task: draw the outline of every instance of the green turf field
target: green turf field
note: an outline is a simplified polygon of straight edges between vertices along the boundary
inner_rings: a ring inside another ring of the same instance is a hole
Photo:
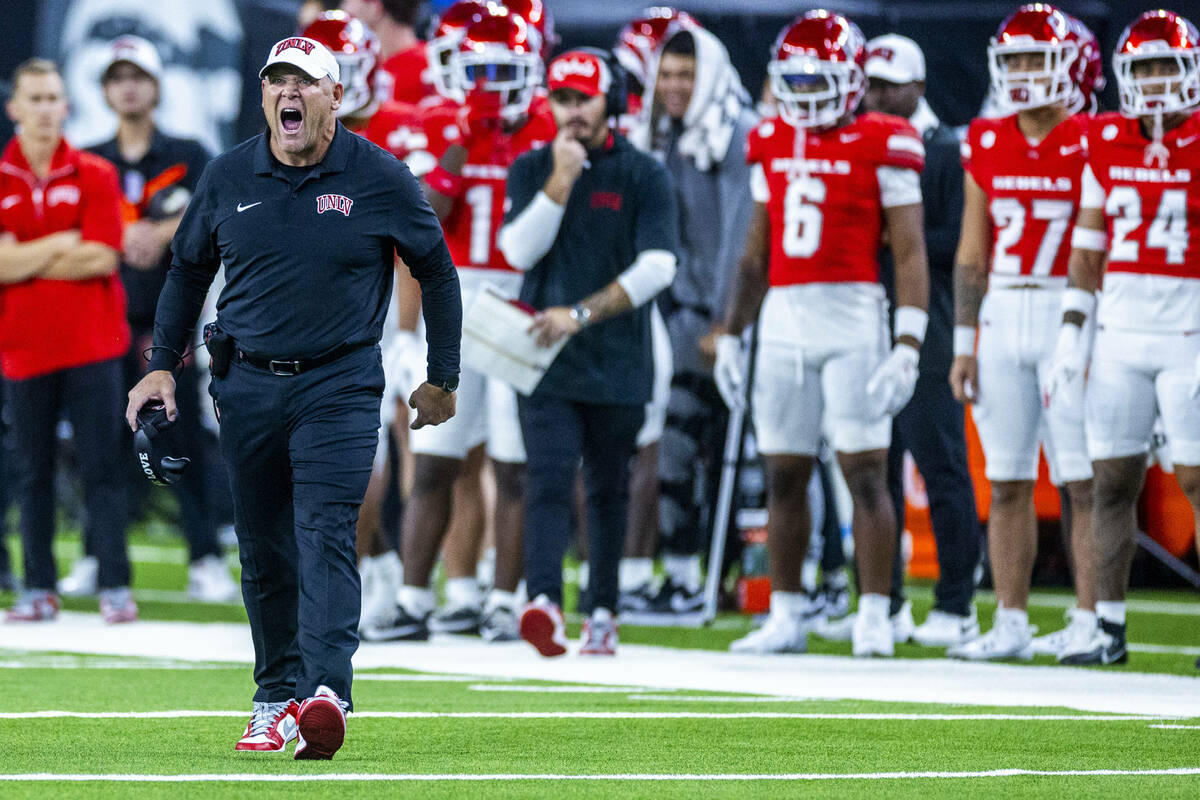
[[[487,662],[488,647],[463,646],[476,660],[448,660],[440,674],[420,674],[394,666],[359,669],[346,744],[332,763],[295,762],[289,756],[235,753],[232,748],[246,721],[253,685],[247,664],[202,661],[206,626],[185,626],[187,622],[241,622],[245,614],[236,606],[199,606],[183,602],[186,568],[180,546],[150,535],[135,538],[136,587],[144,619],[170,621],[194,634],[195,650],[157,658],[74,653],[71,640],[45,649],[13,649],[5,625],[0,629],[0,798],[258,797],[278,791],[295,796],[299,780],[322,797],[793,797],[1056,796],[1196,797],[1200,792],[1200,713],[1110,714],[1052,705],[1026,706],[824,698],[804,700],[760,695],[753,669],[737,674],[723,691],[629,685],[629,680],[570,682],[500,676]],[[1032,682],[1097,675],[1147,686],[1165,680],[1192,709],[1200,690],[1195,661],[1200,651],[1200,598],[1184,592],[1138,593],[1130,615],[1131,640],[1142,647],[1119,672],[1035,667],[1004,668]],[[622,628],[622,644],[644,643],[657,648],[627,648],[627,659],[652,651],[684,675],[699,660],[719,657],[690,650],[722,650],[750,624],[731,614],[707,630]],[[905,644],[894,663],[872,662],[874,669],[939,669],[938,654]],[[1047,630],[1060,626],[1065,596],[1041,593],[1030,617]],[[63,631],[95,629],[93,618],[73,614],[56,623]],[[812,652],[847,656],[850,646],[812,640]],[[929,588],[917,585],[912,590],[918,621],[929,604]],[[79,546],[68,539],[59,545],[65,566]],[[95,611],[94,600],[68,601],[67,610]],[[986,626],[993,606],[981,599],[981,616]],[[108,628],[104,634],[118,640],[123,628]],[[794,656],[797,669],[815,660]],[[864,666],[846,658],[845,670]]]

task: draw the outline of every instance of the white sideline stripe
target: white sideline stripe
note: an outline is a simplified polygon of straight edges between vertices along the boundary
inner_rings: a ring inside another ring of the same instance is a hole
[[[1126,648],[1132,652],[1194,656],[1200,655],[1200,647],[1128,643]]]
[[[371,718],[398,719],[573,719],[628,720],[693,719],[733,720],[759,719],[913,721],[1075,721],[1098,722],[1147,722],[1185,719],[1180,717],[1133,715],[975,714],[768,712],[594,712],[589,711],[571,712],[556,711],[538,712],[437,712],[415,711],[364,711],[351,713],[348,719]],[[39,719],[62,718],[97,719],[156,719],[242,717],[249,715],[247,710],[176,710],[133,712],[79,712],[60,710],[0,713],[0,719]]]
[[[1154,724],[1147,726],[1154,729],[1185,730],[1200,730],[1200,725],[1184,725],[1162,724]]]
[[[638,691],[645,691],[645,688],[633,687],[605,686],[589,686],[585,685],[569,686],[537,685],[514,685],[477,683],[467,687],[469,691],[488,692],[540,693],[584,694],[625,694]]]
[[[697,782],[822,781],[1002,778],[1030,776],[1037,777],[1144,776],[1200,776],[1200,767],[1134,770],[1109,769],[1052,771],[1048,770],[1010,769],[964,772],[886,772],[864,773],[694,774],[391,774],[368,773],[288,774],[267,775],[242,773],[154,775],[132,774],[62,774],[46,773],[0,774],[0,781],[29,782],[47,782],[54,781],[87,782],[187,783],[198,782],[462,782],[527,781]]]
[[[629,695],[627,699],[642,701],[683,702],[745,703],[766,703],[809,702],[818,701],[822,698],[795,696],[726,695],[687,695],[647,694],[635,693]]]
[[[365,681],[398,682],[430,682],[439,683],[443,682],[452,683],[478,681],[480,676],[425,674],[393,674],[371,673],[355,673],[354,682]]]

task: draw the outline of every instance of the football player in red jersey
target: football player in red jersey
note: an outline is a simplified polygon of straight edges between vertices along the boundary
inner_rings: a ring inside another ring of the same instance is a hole
[[[418,39],[414,29],[424,0],[342,0],[341,9],[366,23],[379,39],[382,53],[380,88],[384,96],[404,103],[415,104],[435,91],[428,74],[425,43]]]
[[[464,307],[469,307],[474,295],[488,284],[515,297],[521,276],[507,264],[494,241],[503,218],[504,187],[508,166],[520,153],[551,141],[556,133],[552,117],[531,113],[531,102],[543,71],[536,38],[524,19],[495,4],[467,26],[448,64],[453,85],[467,101],[461,107],[445,106],[433,109],[424,122],[430,153],[439,157],[438,166],[425,176],[427,194],[442,222],[465,292]],[[460,425],[431,435],[432,428],[412,431],[409,442],[416,456],[413,489],[402,526],[402,553],[405,586],[388,638],[426,639],[434,599],[428,583],[451,509],[451,486],[471,448],[486,442],[496,481],[496,569],[493,589],[484,605],[481,632],[487,640],[516,638],[515,594],[521,573],[522,488],[525,454],[516,413],[515,392],[508,386],[465,369],[458,390]]]
[[[998,606],[992,630],[973,641],[950,648],[950,656],[975,660],[1018,658],[1029,661],[1035,652],[1057,655],[1088,643],[1095,629],[1091,550],[1092,468],[1086,452],[1081,402],[1046,407],[1039,382],[1050,366],[1067,269],[1072,223],[1078,210],[1081,176],[1087,156],[1087,115],[1074,115],[1093,88],[1087,79],[1092,61],[1083,54],[1083,44],[1095,41],[1078,22],[1052,6],[1039,3],[1022,6],[1002,23],[988,50],[993,96],[1006,116],[975,119],[963,144],[964,210],[955,268],[956,328],[950,382],[958,400],[973,404],[973,416],[986,457],[991,496],[987,541]],[[1038,466],[1039,443],[1044,447],[1054,485],[1067,487],[1077,605],[1066,629],[1034,640],[1026,610],[1037,544],[1036,516],[1033,495]],[[1067,390],[1082,398],[1082,375]]]
[[[1178,481],[1200,520],[1200,297],[1200,33],[1191,22],[1168,10],[1145,12],[1124,31],[1114,56],[1122,112],[1096,115],[1087,130],[1089,153],[1070,258],[1069,287],[1062,300],[1062,321],[1047,387],[1052,406],[1076,401],[1064,388],[1087,372],[1084,414],[1088,450],[1095,473],[1096,610],[1100,625],[1094,646],[1060,659],[1071,664],[1112,664],[1126,661],[1125,597],[1135,545],[1137,502],[1144,478],[1149,441],[1157,410],[1162,417]],[[1096,331],[1089,367],[1087,327],[1095,316]],[[1095,300],[1103,275],[1103,294]]]
[[[741,652],[803,652],[816,616],[801,586],[800,572],[809,536],[808,484],[825,420],[853,499],[853,527],[861,588],[859,611],[851,637],[855,656],[890,656],[895,652],[889,614],[890,573],[895,543],[895,519],[885,477],[892,416],[906,404],[915,387],[919,351],[927,321],[928,276],[919,181],[924,151],[920,135],[902,118],[873,113],[854,115],[865,89],[866,42],[857,26],[842,15],[817,9],[804,14],[781,33],[768,71],[781,116],[762,122],[747,139],[755,205],[722,336],[718,340],[715,376],[723,397],[731,406],[745,401],[742,333],[760,312],[752,407],[758,443],[768,474],[768,540],[772,585],[771,612],[764,627],[731,645]],[[896,260],[896,344],[888,350],[885,293],[878,279],[877,255],[885,230]]]

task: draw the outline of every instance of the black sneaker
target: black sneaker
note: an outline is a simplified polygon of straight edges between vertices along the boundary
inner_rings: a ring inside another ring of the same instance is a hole
[[[693,613],[702,610],[704,603],[703,590],[691,591],[668,578],[663,583],[658,593],[651,601],[649,610],[656,613],[679,614]]]
[[[481,610],[478,606],[468,605],[450,609],[443,609],[433,615],[429,622],[430,630],[443,633],[465,634],[470,635],[479,633],[482,616]]]
[[[428,622],[429,616],[416,616],[409,614],[402,606],[396,605],[393,615],[375,621],[364,627],[360,635],[363,640],[372,642],[393,641],[428,641],[430,633]]]
[[[482,618],[479,628],[481,637],[487,642],[503,642],[516,641],[520,639],[518,619],[515,610],[502,606],[496,606],[487,612]]]
[[[645,584],[629,592],[620,592],[618,600],[618,608],[620,613],[632,612],[633,613],[650,611],[654,597],[650,584]]]
[[[1094,647],[1090,650],[1065,656],[1058,662],[1065,665],[1107,665],[1128,662],[1126,643],[1125,625],[1112,622],[1100,618]]]

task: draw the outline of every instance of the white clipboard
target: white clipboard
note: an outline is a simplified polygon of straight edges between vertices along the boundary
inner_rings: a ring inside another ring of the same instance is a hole
[[[548,347],[540,347],[528,331],[533,321],[533,313],[504,295],[494,286],[485,283],[479,290],[464,313],[461,352],[462,364],[468,368],[508,384],[523,395],[531,394],[569,338],[564,337]]]

